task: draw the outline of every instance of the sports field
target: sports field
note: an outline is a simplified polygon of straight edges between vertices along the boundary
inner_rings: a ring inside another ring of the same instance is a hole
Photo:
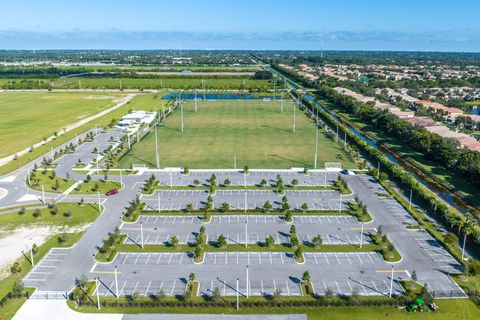
[[[296,113],[296,132],[292,133],[293,121],[293,104],[285,101],[283,114],[280,109],[280,101],[244,100],[198,101],[198,112],[195,112],[193,101],[188,101],[184,106],[184,133],[181,132],[181,112],[179,108],[167,118],[163,126],[158,127],[159,148],[161,167],[218,168],[233,168],[235,153],[237,157],[237,169],[247,165],[251,168],[284,168],[309,166],[313,168],[315,137],[314,123],[297,108]],[[154,134],[150,133],[139,143],[134,146],[128,155],[120,161],[120,167],[127,168],[132,164],[145,164],[150,167],[156,167]],[[324,167],[324,162],[341,161],[343,167],[353,168],[354,164],[344,151],[321,131],[319,137],[318,168]],[[339,155],[343,160],[337,160]]]
[[[0,158],[6,156],[13,154],[18,151],[27,148],[36,143],[41,142],[44,137],[48,137],[52,135],[56,132],[60,133],[63,128],[68,125],[100,112],[105,109],[115,105],[114,100],[120,97],[120,94],[73,93],[23,92],[2,92],[0,95]]]

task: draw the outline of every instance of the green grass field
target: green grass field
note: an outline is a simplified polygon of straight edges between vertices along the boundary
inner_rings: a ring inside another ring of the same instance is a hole
[[[159,148],[161,167],[184,166],[191,168],[232,168],[234,164],[234,155],[237,154],[237,169],[247,165],[251,168],[283,168],[313,166],[314,156],[315,132],[313,122],[296,108],[296,132],[292,133],[293,109],[291,102],[284,103],[284,112],[280,113],[280,102],[256,100],[245,101],[227,100],[198,102],[198,113],[194,112],[194,101],[189,101],[184,106],[184,133],[181,132],[181,112],[179,108],[158,129]],[[154,133],[150,133],[120,161],[121,168],[127,168],[132,164],[146,164],[151,167],[156,166]],[[356,166],[338,144],[329,138],[320,129],[319,140],[318,168],[323,167],[325,162],[339,161],[336,156],[342,156],[342,166],[351,168]]]
[[[55,131],[60,132],[67,125],[71,124],[100,112],[105,109],[114,105],[113,100],[121,95],[119,94],[73,93],[19,92],[1,92],[0,97],[0,158],[29,147],[36,143],[41,142],[43,138],[53,135]]]

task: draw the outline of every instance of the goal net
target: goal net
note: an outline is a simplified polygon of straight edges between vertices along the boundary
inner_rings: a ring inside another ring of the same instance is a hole
[[[340,171],[342,169],[341,162],[325,162],[325,170],[330,171]]]

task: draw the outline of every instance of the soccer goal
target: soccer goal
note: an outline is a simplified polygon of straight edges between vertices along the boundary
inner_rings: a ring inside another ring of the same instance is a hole
[[[325,170],[330,171],[341,171],[342,169],[341,162],[325,162]]]

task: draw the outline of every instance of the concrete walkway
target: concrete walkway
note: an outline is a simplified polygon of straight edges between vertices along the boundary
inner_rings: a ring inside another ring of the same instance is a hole
[[[308,320],[305,314],[267,315],[235,315],[213,314],[131,314],[127,315],[117,314],[106,314],[80,313],[73,310],[68,307],[65,300],[55,300],[29,299],[20,309],[12,320],[141,320],[224,320],[254,320],[258,319],[263,320]]]

